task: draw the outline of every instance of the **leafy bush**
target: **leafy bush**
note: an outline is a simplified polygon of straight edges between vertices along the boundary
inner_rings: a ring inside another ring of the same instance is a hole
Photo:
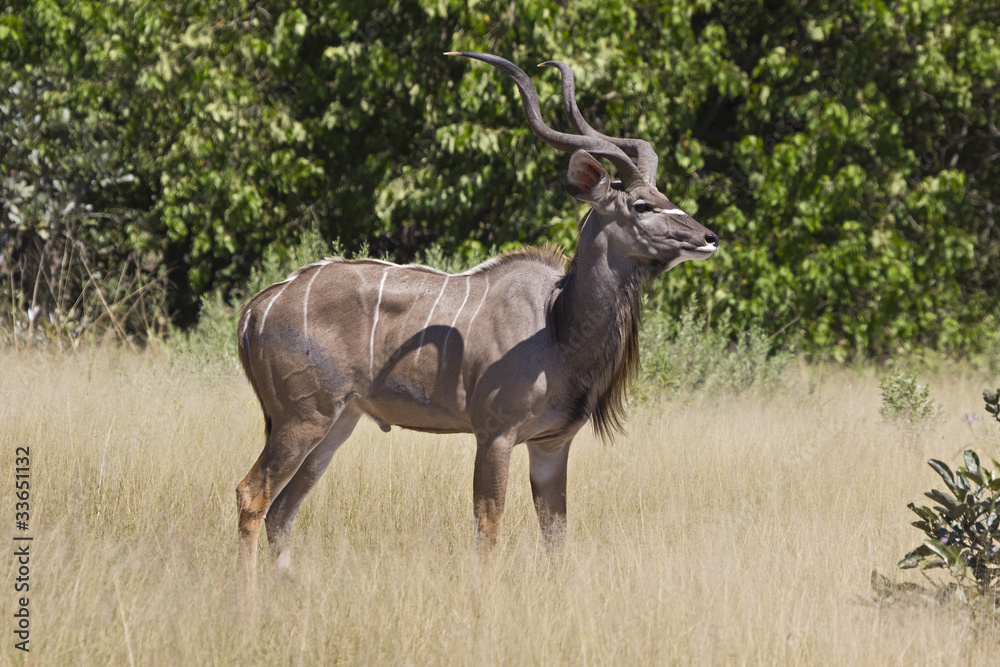
[[[199,297],[219,287],[227,292],[244,280],[269,244],[286,242],[304,213],[300,194],[313,186],[318,169],[293,153],[304,138],[287,112],[286,100],[268,94],[285,63],[295,58],[299,32],[294,12],[271,14],[239,2],[191,2],[178,12],[147,0],[125,3],[56,3],[34,0],[0,9],[0,271],[10,280],[0,286],[3,303],[13,301],[7,289],[29,295],[27,305],[58,316],[57,294],[65,294],[70,305],[90,288],[90,277],[64,263],[67,245],[84,247],[86,260],[94,276],[115,276],[137,256],[141,285],[159,279],[168,302],[164,308],[178,323],[191,324]],[[148,332],[139,324],[125,332],[144,335]]]
[[[932,490],[924,494],[937,504],[932,508],[911,503],[907,506],[920,518],[911,524],[923,531],[926,537],[919,546],[908,552],[898,564],[900,568],[947,569],[952,576],[957,587],[965,595],[974,591],[995,605],[998,600],[997,576],[1000,565],[1000,515],[997,510],[1000,499],[1000,464],[993,460],[994,471],[981,465],[978,455],[973,450],[965,450],[964,465],[954,472],[942,461],[932,459],[927,463],[941,476],[949,491]]]
[[[447,253],[439,246],[435,245],[418,256],[417,262],[448,273],[460,273],[486,260],[491,255],[496,255],[495,251],[488,254],[481,248],[475,248],[465,253],[457,253],[451,254]]]
[[[0,294],[7,293],[9,298],[0,302],[0,345],[11,345],[47,343],[75,348],[83,342],[99,342],[110,339],[132,347],[165,332],[171,323],[167,308],[168,290],[165,278],[144,266],[141,258],[134,254],[124,259],[119,267],[110,267],[100,262],[95,251],[67,235],[51,239],[38,249],[32,260],[40,262],[35,268],[37,280],[31,294],[15,288],[11,274],[0,277]],[[48,257],[54,264],[41,260],[54,249],[59,249],[57,258]]]
[[[315,230],[304,232],[298,243],[287,249],[280,246],[270,249],[266,252],[260,269],[254,270],[245,286],[228,299],[220,288],[202,299],[201,316],[194,327],[186,331],[176,328],[172,329],[167,341],[167,348],[176,355],[183,355],[197,364],[211,368],[221,363],[235,368],[239,367],[236,336],[238,316],[244,304],[257,293],[268,286],[283,279],[301,267],[329,256],[340,256],[344,251],[337,240],[330,244]]]
[[[778,346],[797,340],[807,353],[838,358],[863,354],[882,356],[922,345],[950,351],[974,346],[1000,284],[1000,243],[994,202],[1000,201],[1000,138],[994,123],[1000,103],[1000,19],[995,0],[841,1],[613,3],[585,0],[568,5],[538,0],[513,5],[505,0],[342,3],[318,0],[262,5],[231,0],[192,0],[180,11],[151,0],[108,3],[28,0],[0,8],[0,168],[0,302],[50,298],[45,285],[66,284],[71,304],[87,282],[77,274],[59,275],[64,233],[87,245],[93,274],[115,276],[128,257],[139,256],[144,273],[169,284],[169,312],[183,327],[193,324],[201,298],[219,289],[225,303],[270,249],[291,246],[302,231],[316,225],[325,236],[408,260],[435,244],[449,254],[548,240],[571,248],[582,207],[560,187],[567,159],[530,135],[511,83],[489,67],[440,56],[442,51],[465,49],[500,53],[525,67],[557,56],[575,66],[582,112],[602,131],[648,139],[660,154],[659,184],[671,199],[719,234],[723,245],[714,260],[674,271],[655,288],[675,319],[693,297],[733,323],[734,342],[755,324]],[[563,128],[557,73],[532,69],[547,120]]]
[[[879,381],[882,395],[882,405],[879,412],[884,419],[903,422],[910,426],[916,426],[937,416],[941,413],[942,407],[930,394],[929,385],[918,385],[915,376],[904,371],[897,371]]]
[[[709,327],[707,314],[697,302],[690,302],[677,319],[658,309],[646,310],[640,337],[640,350],[642,369],[637,389],[640,397],[647,398],[665,392],[687,392],[703,389],[737,393],[752,388],[769,389],[781,383],[792,360],[792,355],[776,347],[771,339],[759,327],[752,327],[742,335],[734,335],[728,322],[722,321],[714,329]]]

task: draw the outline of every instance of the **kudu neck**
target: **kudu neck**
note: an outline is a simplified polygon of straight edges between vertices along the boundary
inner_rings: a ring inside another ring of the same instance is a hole
[[[591,210],[581,226],[577,252],[570,269],[571,278],[567,287],[571,293],[570,301],[577,311],[586,317],[617,313],[623,304],[641,296],[642,285],[645,275],[641,264],[619,249],[613,248],[611,237],[614,220],[603,220],[597,211]]]
[[[644,274],[640,264],[626,255],[615,253],[611,245],[609,226],[616,223],[601,219],[596,211],[591,211],[581,226],[577,252],[555,304],[556,330],[561,344],[573,350],[566,360],[595,385],[599,392],[606,390],[623,367],[637,362],[633,357],[636,347]],[[625,368],[626,373],[631,373],[632,368]]]

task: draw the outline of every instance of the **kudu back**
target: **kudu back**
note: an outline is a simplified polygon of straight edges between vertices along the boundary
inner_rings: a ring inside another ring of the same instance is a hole
[[[637,341],[643,282],[687,260],[705,259],[717,250],[719,238],[670,202],[655,186],[657,155],[646,141],[605,136],[588,125],[577,110],[571,69],[563,63],[548,62],[562,73],[564,107],[578,135],[553,131],[541,119],[536,93],[525,72],[493,54],[450,53],[484,61],[511,77],[519,88],[526,117],[536,136],[557,149],[572,152],[566,176],[568,194],[592,206],[581,223],[576,256],[568,263],[556,251],[531,249],[499,256],[463,273],[450,275],[422,266],[330,258],[305,267],[256,295],[244,309],[238,323],[239,358],[264,412],[267,444],[238,489],[239,569],[247,591],[254,587],[258,536],[263,520],[278,570],[290,567],[289,531],[300,504],[364,414],[388,431],[391,426],[438,433],[474,432],[477,444],[473,488],[477,544],[485,553],[496,542],[503,512],[511,449],[525,442],[529,451],[531,489],[543,535],[549,544],[560,542],[566,515],[567,459],[571,440],[589,419],[602,437],[622,427],[624,393],[638,365]],[[614,180],[597,157],[615,166],[620,180]]]

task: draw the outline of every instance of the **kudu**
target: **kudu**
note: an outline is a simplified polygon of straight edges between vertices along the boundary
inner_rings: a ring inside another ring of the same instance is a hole
[[[572,152],[565,181],[568,193],[593,206],[580,223],[577,253],[567,266],[557,251],[529,249],[496,257],[464,273],[450,275],[419,265],[401,266],[381,261],[330,258],[305,267],[256,295],[244,308],[238,324],[239,356],[265,416],[266,445],[238,489],[239,567],[246,588],[253,591],[258,537],[263,520],[278,570],[290,567],[289,532],[299,506],[364,414],[386,431],[393,426],[435,433],[474,432],[477,444],[473,484],[477,544],[485,553],[496,542],[503,512],[511,451],[518,442],[528,444],[531,490],[545,541],[560,542],[566,515],[567,458],[572,438],[590,418],[601,437],[621,428],[624,393],[638,365],[637,340],[643,282],[689,259],[705,259],[718,249],[718,237],[675,206],[655,186],[657,155],[646,141],[608,137],[589,127],[577,110],[571,69],[563,63],[550,62],[563,76],[564,106],[579,135],[557,132],[542,122],[536,93],[526,73],[497,55],[452,53],[484,61],[511,77],[519,89],[526,117],[536,136],[557,149]],[[597,158],[609,160],[621,178],[614,182]]]

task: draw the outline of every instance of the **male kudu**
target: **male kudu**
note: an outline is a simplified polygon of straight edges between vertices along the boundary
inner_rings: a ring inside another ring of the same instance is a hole
[[[307,266],[255,296],[242,311],[238,327],[240,360],[264,412],[267,440],[261,455],[237,489],[240,571],[248,590],[254,585],[258,536],[263,520],[279,570],[290,567],[289,534],[298,507],[363,414],[370,416],[386,431],[392,426],[439,433],[474,432],[477,444],[473,484],[474,512],[479,546],[486,551],[496,542],[503,512],[511,450],[518,443],[528,444],[531,488],[543,535],[549,543],[560,541],[566,514],[567,457],[572,438],[590,418],[602,437],[621,427],[624,392],[638,365],[637,340],[643,282],[689,259],[705,259],[718,249],[718,237],[679,209],[655,188],[657,155],[646,141],[608,137],[594,130],[581,118],[574,99],[572,72],[564,63],[549,62],[563,73],[564,106],[579,135],[556,132],[542,122],[534,88],[524,71],[496,55],[453,53],[484,61],[511,77],[519,88],[528,123],[539,138],[560,150],[572,152],[566,179],[568,193],[592,206],[580,225],[577,253],[567,267],[562,256],[550,250],[528,250],[496,257],[464,273],[451,275],[418,265],[400,266],[382,261],[329,259]],[[617,170],[621,181],[614,181],[596,157],[607,159]]]

